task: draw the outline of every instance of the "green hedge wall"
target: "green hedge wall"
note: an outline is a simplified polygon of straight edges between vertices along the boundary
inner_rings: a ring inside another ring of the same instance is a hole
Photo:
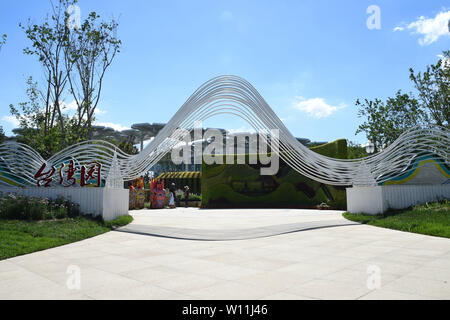
[[[260,176],[260,164],[250,165],[248,159],[250,155],[246,155],[246,164],[227,164],[224,157],[224,164],[216,164],[210,165],[202,163],[201,187],[202,199],[202,207],[209,208],[248,207],[263,207],[312,208],[324,202],[336,209],[346,209],[346,199],[345,188],[326,185],[301,175],[280,159],[280,169],[276,175]],[[347,158],[347,147],[345,138],[310,149],[320,154],[334,158]]]
[[[322,155],[334,158],[343,159],[347,159],[348,154],[347,151],[347,143],[346,139],[339,139],[339,140],[318,146],[310,148],[313,151]]]

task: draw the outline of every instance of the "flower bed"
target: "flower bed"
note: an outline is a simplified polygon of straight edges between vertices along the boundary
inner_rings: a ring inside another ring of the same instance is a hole
[[[4,195],[0,194],[0,219],[32,220],[45,220],[69,218],[80,216],[80,212],[79,205],[71,202],[59,196],[55,201],[48,199],[42,199],[38,198],[12,194]]]

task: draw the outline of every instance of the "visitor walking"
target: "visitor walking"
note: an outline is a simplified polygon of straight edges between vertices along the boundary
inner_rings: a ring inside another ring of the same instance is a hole
[[[185,186],[184,189],[185,202],[185,206],[188,207],[189,195],[189,187],[187,186]]]

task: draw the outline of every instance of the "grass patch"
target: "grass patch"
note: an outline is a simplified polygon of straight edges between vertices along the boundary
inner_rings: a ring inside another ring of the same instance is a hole
[[[380,215],[352,214],[347,212],[343,214],[346,219],[364,224],[404,231],[434,236],[450,238],[450,201],[444,201],[442,202],[427,203],[422,205],[418,205],[408,209],[400,210],[393,210]]]
[[[111,221],[104,222],[99,219],[92,219],[84,216],[73,218],[69,218],[58,220],[48,220],[34,221],[12,220],[0,219],[0,260],[9,258],[67,244],[102,234],[116,227],[126,225],[132,221],[132,216],[126,215]]]
[[[119,227],[124,226],[132,222],[133,220],[132,216],[130,215],[123,215],[111,221],[105,221],[104,224],[107,227],[111,229],[114,229]]]

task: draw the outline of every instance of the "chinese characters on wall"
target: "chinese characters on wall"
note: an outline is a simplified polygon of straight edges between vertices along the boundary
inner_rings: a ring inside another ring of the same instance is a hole
[[[49,187],[56,184],[66,187],[74,186],[78,185],[82,187],[87,186],[101,187],[101,163],[94,161],[81,166],[78,170],[75,165],[74,160],[70,160],[69,163],[62,163],[57,169],[54,165],[48,168],[46,163],[42,164],[39,170],[35,173],[34,177],[37,181],[37,187]]]

